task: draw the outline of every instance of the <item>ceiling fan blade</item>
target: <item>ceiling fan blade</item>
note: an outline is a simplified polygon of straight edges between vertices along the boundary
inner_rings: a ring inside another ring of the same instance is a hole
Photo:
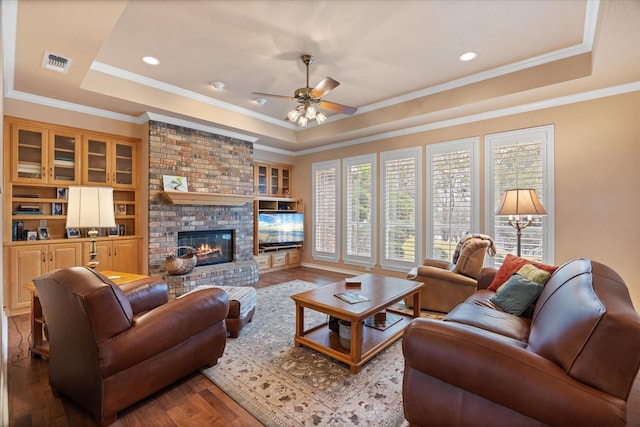
[[[341,84],[339,82],[329,77],[325,77],[317,86],[312,89],[310,93],[311,97],[316,98],[320,98],[336,87]]]
[[[264,96],[269,97],[278,98],[290,100],[297,100],[295,97],[282,95],[278,95],[265,93],[257,92],[252,92],[252,95],[260,96]]]
[[[357,110],[357,108],[344,105],[333,102],[327,101],[319,101],[318,104],[319,107],[325,109],[335,112],[341,113],[349,115],[353,115]]]

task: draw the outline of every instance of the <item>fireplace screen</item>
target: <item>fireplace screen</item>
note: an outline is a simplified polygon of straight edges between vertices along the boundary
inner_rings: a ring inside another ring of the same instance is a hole
[[[197,266],[225,263],[233,261],[234,245],[234,230],[208,230],[204,231],[196,231],[178,232],[178,247],[187,246],[195,249],[197,258]],[[179,248],[177,256],[183,255],[186,251],[186,248]]]

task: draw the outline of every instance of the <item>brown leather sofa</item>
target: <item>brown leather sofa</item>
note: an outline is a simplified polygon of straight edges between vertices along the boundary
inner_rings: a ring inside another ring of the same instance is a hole
[[[481,289],[448,314],[444,321],[415,319],[406,328],[403,340],[405,363],[403,394],[405,416],[411,426],[574,426],[626,426],[626,403],[640,364],[640,317],[633,307],[626,285],[617,273],[604,265],[585,259],[576,259],[558,268],[546,283],[536,303],[531,317],[508,314],[490,301],[495,292]],[[484,269],[479,282],[480,289],[487,287],[496,271]]]
[[[222,355],[226,342],[225,320],[228,309],[227,293],[219,289],[206,289],[169,301],[167,284],[156,278],[145,279],[119,287],[103,275],[85,267],[73,267],[53,271],[34,280],[44,313],[50,346],[49,365],[49,382],[56,395],[63,394],[89,412],[102,426],[116,422],[117,412],[146,397],[199,368],[215,365]]]
[[[427,258],[423,260],[423,265],[415,267],[409,271],[407,276],[408,280],[414,280],[425,284],[421,291],[421,308],[427,310],[447,313],[471,295],[477,290],[477,279],[483,267],[486,253],[494,254],[495,249],[492,238],[485,235],[476,234],[465,236],[458,245],[451,264],[445,261]],[[405,304],[409,307],[413,307],[413,296],[405,299]]]

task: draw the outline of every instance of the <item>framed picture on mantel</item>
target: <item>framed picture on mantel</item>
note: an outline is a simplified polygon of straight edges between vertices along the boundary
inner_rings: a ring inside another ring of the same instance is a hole
[[[173,176],[163,175],[163,185],[164,191],[173,191],[188,192],[187,178],[179,176]]]

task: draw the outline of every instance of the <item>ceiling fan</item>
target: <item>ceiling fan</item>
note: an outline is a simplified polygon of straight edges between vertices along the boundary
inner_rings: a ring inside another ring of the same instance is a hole
[[[322,97],[341,83],[329,77],[325,77],[318,85],[313,88],[309,87],[309,66],[313,61],[313,56],[304,54],[301,58],[306,67],[306,87],[296,89],[293,96],[278,95],[256,92],[251,93],[254,95],[272,97],[297,101],[300,104],[287,115],[287,119],[303,127],[306,127],[308,120],[315,120],[320,124],[326,120],[326,116],[317,110],[316,106],[320,108],[339,113],[350,115],[354,114],[357,110],[357,108],[323,100]]]

